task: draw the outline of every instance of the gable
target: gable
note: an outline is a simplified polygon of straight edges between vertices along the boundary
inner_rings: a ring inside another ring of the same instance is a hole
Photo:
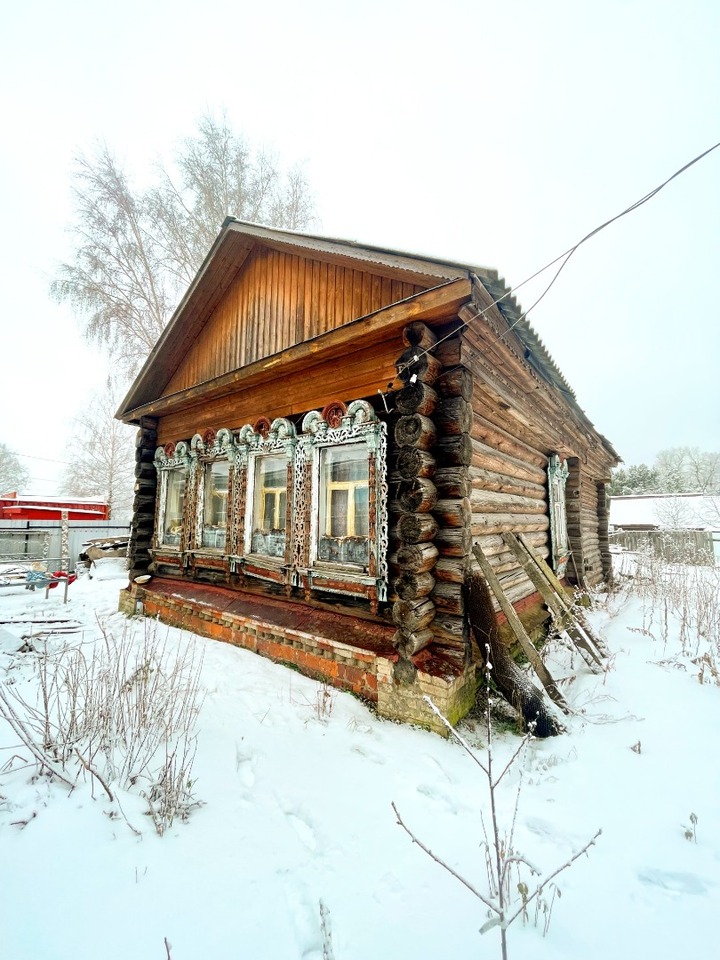
[[[433,284],[420,285],[345,265],[308,257],[257,244],[250,253],[162,391],[168,395],[217,377],[274,354],[423,291]]]

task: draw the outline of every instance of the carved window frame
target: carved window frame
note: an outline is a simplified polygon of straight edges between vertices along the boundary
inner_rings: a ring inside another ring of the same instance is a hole
[[[569,467],[566,459],[561,459],[558,454],[552,454],[548,462],[548,504],[550,521],[551,549],[552,566],[559,579],[565,576],[570,553],[567,517],[566,492],[566,485],[569,474]]]
[[[312,411],[305,416],[297,446],[295,476],[295,532],[294,563],[296,584],[304,587],[307,595],[316,590],[333,593],[348,593],[367,597],[375,609],[378,601],[387,599],[388,568],[387,564],[388,540],[387,425],[378,419],[371,405],[362,399],[347,405],[337,402],[327,405],[322,412]],[[318,547],[321,479],[320,472],[321,452],[326,448],[356,445],[365,450],[368,460],[369,523],[368,563],[363,566],[318,559]]]
[[[183,441],[171,442],[157,448],[155,453],[154,462],[157,473],[158,491],[153,542],[154,549],[180,554],[187,548],[189,532],[189,519],[187,505],[191,487],[192,461],[188,444]],[[167,505],[169,477],[170,472],[182,469],[185,473],[185,489],[180,538],[177,544],[164,542],[164,530]]]
[[[254,425],[246,424],[239,432],[237,438],[238,462],[238,483],[236,500],[237,520],[237,539],[234,552],[230,557],[231,568],[241,570],[244,575],[284,584],[289,587],[292,583],[292,561],[294,549],[294,525],[293,521],[295,456],[297,441],[296,429],[292,422],[285,418],[277,418],[271,422],[266,418],[260,418]],[[268,456],[282,457],[287,462],[286,483],[285,547],[281,556],[252,551],[256,466],[259,460]]]
[[[192,499],[191,508],[188,512],[192,514],[191,536],[189,548],[196,555],[208,555],[218,557],[228,556],[230,532],[235,522],[232,509],[233,498],[232,493],[234,467],[236,456],[236,445],[232,432],[226,428],[220,428],[217,432],[211,429],[194,435],[190,443],[191,475],[193,480],[191,493]],[[203,544],[205,521],[205,486],[207,467],[218,462],[228,462],[228,490],[226,514],[225,540],[221,547],[215,547]]]

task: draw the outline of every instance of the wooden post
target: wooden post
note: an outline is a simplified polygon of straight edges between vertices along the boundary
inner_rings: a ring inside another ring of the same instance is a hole
[[[69,573],[69,511],[64,508],[61,512],[61,551],[60,564],[62,572]]]
[[[520,646],[551,698],[565,713],[569,713],[569,708],[550,673],[526,632],[512,604],[506,595],[489,562],[485,557],[480,547],[476,544],[473,548],[473,553],[490,588],[498,602]]]

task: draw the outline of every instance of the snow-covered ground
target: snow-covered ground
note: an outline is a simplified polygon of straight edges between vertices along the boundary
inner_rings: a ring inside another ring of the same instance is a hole
[[[319,900],[327,906],[335,960],[432,960],[453,956],[499,958],[498,930],[479,935],[488,911],[470,892],[419,849],[396,823],[391,802],[420,839],[480,890],[487,890],[481,813],[487,821],[488,794],[482,773],[458,744],[420,730],[383,721],[351,695],[324,691],[316,682],[245,651],[197,637],[205,696],[199,716],[193,791],[203,804],[159,837],[137,792],[117,791],[126,821],[98,783],[84,773],[73,790],[46,777],[33,778],[29,752],[0,718],[0,959],[8,960],[227,960],[319,960],[323,956]],[[716,957],[720,885],[720,765],[716,743],[720,722],[720,686],[698,682],[699,667],[680,651],[676,635],[661,636],[641,613],[640,599],[620,596],[594,612],[593,621],[614,653],[608,673],[594,677],[576,661],[577,679],[562,689],[577,711],[564,736],[532,744],[499,790],[501,823],[508,828],[520,770],[524,771],[514,848],[548,874],[603,828],[596,845],[558,878],[549,931],[519,921],[508,931],[509,955],[513,960]],[[88,652],[99,635],[98,617],[115,636],[128,625],[141,637],[149,624],[115,613],[120,580],[81,580],[71,586],[66,607],[59,589],[49,595],[4,587],[0,603],[0,681],[29,694],[37,683],[38,655],[12,653],[35,618],[71,617],[82,631],[47,641],[50,648],[81,643]],[[502,765],[519,741],[507,731],[494,739],[495,762]],[[186,648],[192,637],[159,625],[168,650]],[[476,743],[485,742],[482,724],[466,722],[461,730]]]

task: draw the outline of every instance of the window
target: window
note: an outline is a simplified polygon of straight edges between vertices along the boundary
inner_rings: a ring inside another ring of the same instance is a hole
[[[387,558],[388,546],[386,456],[386,425],[379,421],[371,405],[359,399],[346,406],[337,401],[327,405],[322,412],[312,411],[305,416],[296,452],[294,502],[293,584],[303,587],[307,597],[314,591],[355,595],[368,599],[373,610],[387,595]]]
[[[267,455],[254,457],[252,533],[250,547],[252,553],[275,557],[284,557],[286,549],[286,525],[288,474],[288,457]]]
[[[369,473],[368,452],[366,444],[353,444],[322,449],[320,453],[319,484],[319,516],[318,559],[326,561],[367,565],[368,560],[369,514]]]
[[[186,501],[186,512],[189,517],[187,550],[192,551],[193,562],[201,566],[206,561],[213,567],[217,569],[217,558],[208,556],[203,560],[203,550],[225,555],[232,527],[231,482],[235,461],[235,442],[232,433],[226,427],[216,430],[209,428],[202,434],[195,434],[190,443],[190,468]]]
[[[190,468],[191,460],[188,454],[188,446],[184,441],[170,442],[156,449],[154,462],[158,478],[158,492],[154,547],[166,547],[178,553],[185,548],[185,538],[188,533],[188,513],[191,509],[190,505],[192,485]]]
[[[297,440],[294,424],[285,418],[268,419],[261,416],[254,424],[243,425],[238,434],[239,462],[240,468],[236,503],[242,504],[241,530],[238,535],[236,549],[230,558],[231,568],[241,571],[245,575],[281,585],[290,590],[292,583],[292,566],[291,562],[293,527],[288,518],[292,515],[293,469],[295,448]]]
[[[204,464],[203,499],[202,546],[217,550],[224,550],[226,541],[227,529],[229,482],[229,470],[230,466],[228,460],[220,460]]]
[[[158,562],[183,570],[183,575],[208,579],[235,575],[262,580],[290,592],[299,587],[306,595],[332,593],[349,594],[369,601],[372,609],[388,596],[387,429],[367,401],[357,400],[347,405],[338,401],[305,415],[300,436],[291,420],[262,418],[235,431],[207,429],[186,442],[169,443],[155,451],[159,488],[155,546]]]
[[[161,541],[164,545],[179,546],[181,542],[186,483],[186,469],[175,469],[166,470],[166,479],[165,500],[161,530]]]

